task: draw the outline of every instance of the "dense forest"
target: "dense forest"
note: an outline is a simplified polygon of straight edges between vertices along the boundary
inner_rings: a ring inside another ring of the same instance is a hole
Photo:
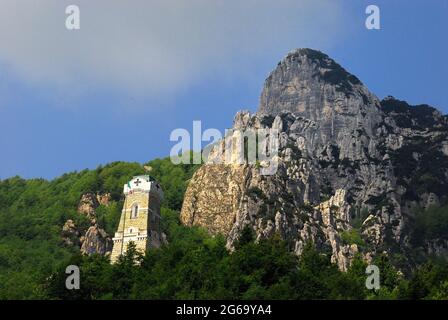
[[[158,249],[150,249],[144,257],[131,248],[114,266],[110,264],[107,257],[97,255],[83,256],[76,247],[65,244],[61,236],[61,227],[67,219],[72,219],[78,227],[89,224],[86,217],[77,213],[77,206],[81,195],[90,192],[99,194],[110,193],[112,200],[108,206],[102,206],[97,210],[99,223],[110,235],[115,231],[123,202],[122,187],[132,176],[145,172],[142,164],[117,162],[95,169],[66,174],[53,180],[12,178],[0,181],[0,299],[448,299],[448,263],[437,260],[429,261],[416,268],[412,274],[405,276],[392,265],[386,256],[378,256],[374,262],[381,270],[381,288],[373,292],[365,288],[365,263],[358,257],[346,273],[340,271],[330,261],[329,255],[315,250],[311,242],[307,246],[303,255],[299,258],[289,252],[285,243],[278,237],[254,243],[251,230],[245,229],[235,251],[231,253],[226,250],[223,237],[210,237],[205,230],[198,228],[187,228],[179,223],[179,212],[187,183],[197,167],[189,165],[173,165],[169,158],[153,160],[145,164],[152,167],[151,175],[160,182],[165,193],[162,209],[162,226],[169,243]],[[448,216],[446,208],[419,215],[416,224],[416,231],[421,237],[446,232]],[[66,290],[65,285],[65,267],[71,264],[79,266],[81,271],[81,290]]]

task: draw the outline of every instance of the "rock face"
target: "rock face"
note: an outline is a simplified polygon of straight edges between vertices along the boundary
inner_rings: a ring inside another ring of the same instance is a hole
[[[110,254],[112,247],[112,241],[110,236],[98,225],[97,220],[96,209],[101,205],[109,205],[111,198],[110,194],[98,195],[91,193],[83,194],[78,205],[78,214],[86,215],[90,222],[90,227],[86,230],[80,230],[71,219],[67,220],[62,229],[62,233],[63,241],[68,245],[73,245],[80,247],[80,251],[85,254],[98,254],[103,255]]]
[[[242,111],[235,116],[233,128],[243,130],[266,129],[273,128],[279,130],[278,171],[272,175],[261,175],[259,164],[242,163],[216,164],[216,148],[222,147],[222,143],[213,147],[209,160],[193,176],[186,192],[180,218],[184,224],[205,226],[212,234],[223,233],[227,238],[227,245],[231,249],[245,226],[253,227],[258,239],[270,237],[276,232],[290,243],[291,250],[300,255],[306,242],[311,241],[320,249],[331,253],[331,257],[341,270],[346,270],[355,254],[360,253],[368,260],[378,252],[401,253],[411,249],[410,223],[415,209],[444,204],[448,201],[448,120],[435,109],[425,105],[412,107],[391,97],[380,102],[360,81],[323,53],[309,49],[299,49],[288,54],[266,80],[260,100],[259,110],[255,115]],[[426,176],[431,182],[431,186],[423,187],[417,182]],[[432,157],[436,157],[435,164],[437,169],[431,169]],[[428,178],[437,173],[437,182]],[[439,251],[431,242],[431,251]]]
[[[111,199],[111,195],[110,193],[106,193],[104,194],[100,194],[96,195],[97,200],[100,206],[101,205],[108,206],[110,203]]]
[[[111,252],[112,248],[112,242],[110,238],[104,230],[98,227],[98,225],[90,226],[85,235],[81,247],[81,252],[85,254],[92,254],[96,253],[97,254],[104,255]]]
[[[91,193],[86,193],[88,194],[83,194],[80,200],[78,207],[78,213],[86,215],[94,224],[96,221],[96,210],[99,206],[100,205],[98,201],[97,196]]]
[[[69,219],[65,223],[62,229],[62,234],[64,242],[67,245],[72,245],[79,246],[80,244],[79,235],[80,235],[78,230],[73,220]]]
[[[195,183],[190,184],[185,196],[191,201],[184,201],[181,218],[184,223],[188,225],[196,224],[206,226],[213,234],[220,233],[228,234],[230,233],[237,218],[236,215],[239,211],[240,203],[244,195],[247,183],[246,180],[249,174],[249,168],[246,166],[222,165],[212,165],[199,168],[194,177]],[[207,208],[201,206],[214,203]],[[197,215],[198,211],[201,214]]]

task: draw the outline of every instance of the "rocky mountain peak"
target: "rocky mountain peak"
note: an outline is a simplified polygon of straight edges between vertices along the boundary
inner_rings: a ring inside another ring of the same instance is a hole
[[[423,130],[432,129],[430,130],[445,128],[448,124],[448,118],[435,108],[426,104],[410,105],[406,102],[389,95],[381,101],[381,106],[383,111],[386,115],[393,116],[397,125],[404,128],[409,128],[415,130]]]
[[[310,49],[296,49],[288,54],[277,66],[275,70],[266,79],[260,99],[259,112],[274,115],[284,111],[292,112],[314,121],[324,121],[333,118],[333,114],[346,115],[367,114],[379,111],[379,101],[362,83],[357,77],[351,74],[327,55],[319,51]]]
[[[287,241],[292,251],[299,255],[309,240],[319,249],[331,252],[331,260],[345,271],[356,253],[360,253],[368,262],[378,254],[407,254],[412,248],[411,243],[415,237],[412,232],[413,213],[419,210],[448,203],[448,118],[428,105],[411,106],[390,96],[380,102],[359,80],[326,55],[312,49],[298,49],[289,53],[266,79],[257,113],[239,112],[235,117],[233,129],[270,128],[279,130],[278,170],[272,175],[261,175],[258,165],[244,164],[215,165],[207,162],[195,172],[186,191],[180,219],[185,224],[205,227],[213,234],[226,235],[228,248],[232,248],[246,225],[253,229],[258,240],[278,234]],[[422,249],[428,252],[448,250],[444,245]]]

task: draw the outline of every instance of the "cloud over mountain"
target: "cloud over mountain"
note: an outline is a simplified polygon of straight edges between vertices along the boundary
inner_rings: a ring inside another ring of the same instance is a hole
[[[121,90],[128,94],[140,96],[157,96],[170,94],[188,87],[201,79],[218,74],[228,75],[237,70],[250,73],[261,59],[268,54],[285,52],[292,47],[312,45],[325,48],[335,42],[343,20],[343,13],[340,6],[329,0],[311,1],[282,0],[273,2],[264,0],[228,1],[184,0],[156,1],[89,1],[85,0],[57,1],[53,0],[31,1],[3,0],[0,15],[0,69],[6,70],[21,81],[36,86],[80,94],[88,90]],[[65,7],[71,4],[79,5],[81,13],[81,28],[78,32],[65,29]]]

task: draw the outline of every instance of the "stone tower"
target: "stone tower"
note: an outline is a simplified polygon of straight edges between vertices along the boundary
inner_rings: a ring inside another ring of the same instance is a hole
[[[136,176],[124,186],[125,200],[118,228],[113,239],[113,249],[111,255],[111,262],[115,263],[120,255],[124,254],[130,241],[134,242],[138,250],[144,253],[148,248],[160,246],[161,242],[160,219],[160,207],[163,196],[163,192],[158,182],[149,176],[143,175],[141,176]]]

